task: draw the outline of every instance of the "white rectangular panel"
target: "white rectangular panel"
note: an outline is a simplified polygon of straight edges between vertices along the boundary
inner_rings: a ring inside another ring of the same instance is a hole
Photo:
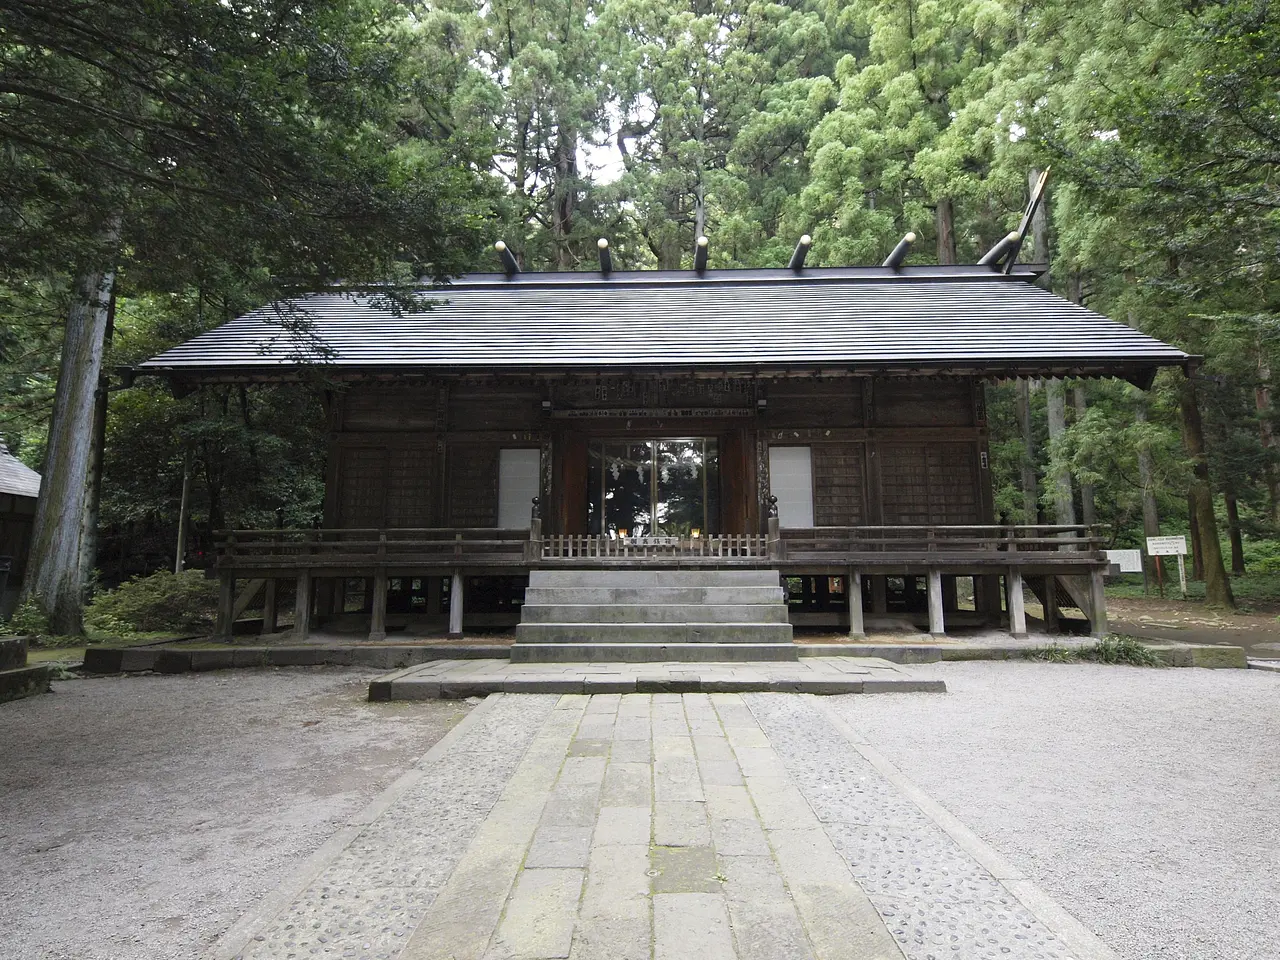
[[[532,499],[539,495],[540,450],[535,448],[500,449],[499,466],[499,494],[498,527],[504,529],[529,529],[532,512]]]
[[[769,451],[771,493],[778,498],[779,526],[789,528],[806,528],[814,526],[812,464],[810,446],[770,446]]]

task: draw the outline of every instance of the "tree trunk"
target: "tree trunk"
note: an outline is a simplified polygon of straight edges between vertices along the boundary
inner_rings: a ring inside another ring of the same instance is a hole
[[[1158,509],[1155,493],[1154,472],[1150,446],[1145,440],[1140,440],[1137,451],[1137,458],[1141,495],[1144,537],[1160,537],[1160,525]],[[1134,415],[1136,423],[1145,423],[1147,419],[1147,403],[1144,395],[1139,397]],[[1155,577],[1154,560],[1147,556],[1146,561],[1149,576]]]
[[[1021,472],[1021,481],[1024,509],[1024,523],[1035,524],[1039,519],[1039,495],[1036,462],[1035,440],[1031,412],[1031,384],[1028,379],[1020,378],[1017,382],[1017,401],[1016,406],[1018,423],[1023,442],[1023,454]]]
[[[104,340],[115,273],[113,268],[86,271],[77,278],[64,334],[59,377],[49,429],[45,462],[22,597],[34,601],[48,619],[51,632],[61,635],[82,635],[82,606],[81,547],[85,513],[88,472],[93,440],[95,393],[102,367]],[[118,241],[120,226],[118,217],[108,228],[105,238],[111,245]]]
[[[552,233],[556,244],[557,262],[560,270],[570,270],[574,265],[569,241],[572,233],[575,208],[577,169],[577,134],[573,129],[562,125],[556,143],[556,180],[555,185]]]
[[[1087,525],[1097,524],[1097,517],[1094,486],[1081,481],[1080,485],[1081,497],[1081,522]],[[1073,389],[1073,404],[1077,424],[1083,419],[1087,412],[1087,403],[1084,385],[1077,384]]]
[[[1187,499],[1189,522],[1189,533],[1191,557],[1191,580],[1204,581],[1204,560],[1201,543],[1201,534],[1197,512],[1196,502],[1189,490]]]
[[[1198,405],[1194,379],[1185,377],[1180,392],[1180,410],[1182,422],[1184,445],[1193,465],[1193,477],[1189,493],[1200,538],[1200,548],[1197,555],[1202,557],[1206,601],[1208,605],[1235,609],[1235,604],[1230,585],[1223,563],[1209,479],[1209,470],[1205,449],[1202,420]]]
[[[96,580],[95,576],[99,541],[99,519],[109,397],[107,375],[100,374],[94,400],[93,438],[88,469],[85,512],[82,533],[80,566],[83,589],[83,602],[87,604],[92,598],[92,590]],[[106,328],[104,335],[104,352],[113,335],[117,299],[114,284],[109,300]]]
[[[1264,469],[1264,473],[1269,495],[1269,517],[1272,524],[1276,524],[1280,519],[1280,475],[1271,459],[1275,450],[1275,438],[1271,418],[1273,414],[1270,384],[1271,370],[1265,354],[1259,344],[1258,375],[1258,384],[1255,390],[1255,402],[1259,420],[1260,441],[1268,456]]]
[[[939,264],[956,264],[956,245],[954,231],[954,214],[951,198],[945,197],[938,200],[935,215],[937,231],[937,255]]]
[[[1032,262],[1048,264],[1050,260],[1050,252],[1048,214],[1048,197],[1046,191],[1032,218],[1030,229],[1032,240]],[[1041,176],[1041,170],[1033,168],[1028,171],[1028,199],[1032,196]],[[1050,272],[1046,271],[1036,283],[1048,290],[1050,284]]]
[[[1243,576],[1246,571],[1237,499],[1233,484],[1228,483],[1224,491],[1224,496],[1230,545],[1232,572],[1232,576]]]
[[[1055,378],[1046,382],[1046,400],[1048,416],[1048,426],[1051,449],[1056,440],[1064,435],[1066,430],[1066,402],[1064,385],[1062,380]],[[1064,468],[1056,471],[1053,478],[1054,492],[1055,520],[1058,525],[1074,525],[1076,521],[1070,471]]]

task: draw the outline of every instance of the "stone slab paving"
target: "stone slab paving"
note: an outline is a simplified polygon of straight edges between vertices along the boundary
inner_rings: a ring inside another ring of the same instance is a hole
[[[515,663],[504,660],[443,660],[412,666],[370,683],[371,701],[442,699],[455,699],[499,693],[614,694],[637,693],[783,692],[825,694],[908,692],[945,692],[945,682],[936,678],[923,678],[913,673],[911,667],[878,658],[807,657],[799,661],[734,662],[554,663]]]
[[[285,901],[240,925],[248,935],[225,956],[272,960],[313,956],[426,960],[764,960],[1114,960],[1114,954],[1012,870],[866,747],[812,696],[656,693],[489,698],[423,762],[417,777],[372,807],[352,836],[307,870]]]

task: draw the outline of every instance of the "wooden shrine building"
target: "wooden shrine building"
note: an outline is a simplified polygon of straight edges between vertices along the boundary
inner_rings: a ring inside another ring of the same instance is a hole
[[[220,631],[229,631],[239,583],[266,584],[266,629],[275,629],[275,582],[296,581],[296,629],[303,632],[331,618],[364,616],[370,635],[515,624],[530,575],[542,571],[773,570],[787,586],[789,622],[861,633],[871,625],[910,620],[937,633],[959,626],[1001,623],[1025,633],[1024,582],[1041,598],[1048,622],[1061,604],[1081,607],[1095,632],[1106,630],[1099,533],[1090,529],[1004,525],[993,511],[984,384],[1000,377],[1122,377],[1146,389],[1160,366],[1187,364],[1187,354],[1036,286],[1042,266],[989,265],[805,268],[800,252],[789,268],[625,272],[562,273],[506,273],[470,275],[434,292],[432,309],[399,315],[374,300],[333,292],[290,303],[311,320],[307,339],[287,333],[277,304],[244,316],[142,364],[136,372],[165,376],[182,390],[210,382],[298,380],[308,364],[320,364],[330,384],[326,501],[321,529],[229,531],[221,543],[216,567],[224,586]]]

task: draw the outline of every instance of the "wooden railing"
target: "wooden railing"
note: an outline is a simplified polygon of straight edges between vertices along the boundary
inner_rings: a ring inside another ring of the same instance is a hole
[[[777,560],[840,560],[889,554],[901,559],[925,562],[950,554],[1003,554],[1032,553],[1042,558],[1047,553],[1096,554],[1106,541],[1099,528],[1082,525],[878,525],[868,526],[797,528],[781,529]]]
[[[1095,559],[1105,540],[1098,529],[1080,525],[955,525],[826,527],[777,529],[775,517],[770,523],[770,534],[723,534],[700,537],[615,537],[595,535],[542,534],[540,520],[535,519],[530,530],[482,528],[232,530],[218,534],[217,566],[223,570],[362,569],[506,566],[525,567],[561,563],[692,562],[708,564],[815,563],[901,562],[927,564],[934,561],[1018,562],[1014,555],[1027,554],[1026,563],[1041,559]]]
[[[235,530],[218,533],[218,567],[307,568],[320,566],[339,567],[374,567],[455,566],[490,564],[523,564],[536,557],[528,529],[442,528],[392,529],[346,528],[328,529]]]
[[[769,542],[765,536],[749,534],[724,534],[701,537],[614,537],[595,535],[547,535],[542,539],[541,559],[548,561],[594,559],[633,560],[709,559],[769,559]]]

